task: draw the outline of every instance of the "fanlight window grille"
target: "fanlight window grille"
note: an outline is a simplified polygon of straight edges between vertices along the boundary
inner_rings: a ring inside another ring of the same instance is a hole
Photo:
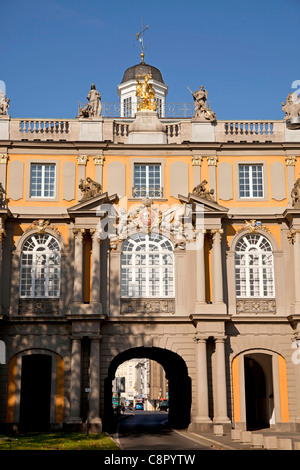
[[[174,262],[173,245],[168,239],[157,234],[137,234],[125,241],[123,245],[121,259],[121,297],[124,298],[132,297],[145,298],[149,297],[170,298],[174,297]]]
[[[236,297],[244,298],[259,298],[264,297],[271,298],[275,297],[274,290],[273,256],[271,244],[265,237],[259,234],[249,234],[241,238],[236,245],[235,258]]]
[[[59,242],[52,236],[48,234],[35,234],[27,239],[23,245],[21,256],[20,283],[20,298],[55,298],[59,297],[60,289],[60,279],[61,257]]]

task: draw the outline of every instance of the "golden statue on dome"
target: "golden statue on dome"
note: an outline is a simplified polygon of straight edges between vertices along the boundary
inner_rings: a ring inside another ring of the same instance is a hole
[[[156,111],[157,107],[157,103],[155,99],[155,92],[152,85],[149,81],[152,77],[150,73],[146,75],[138,75],[137,79],[137,83],[136,94],[138,101],[138,111],[143,110],[151,110]],[[141,81],[141,79],[143,76],[145,80]]]

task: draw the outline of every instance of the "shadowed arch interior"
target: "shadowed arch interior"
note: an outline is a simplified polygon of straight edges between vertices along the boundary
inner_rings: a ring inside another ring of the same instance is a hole
[[[166,349],[151,347],[139,347],[127,350],[117,355],[112,361],[108,370],[108,375],[105,381],[105,417],[104,422],[108,422],[112,412],[112,381],[115,377],[115,373],[120,364],[131,359],[138,358],[145,358],[153,360],[159,363],[164,369],[169,385],[169,415],[168,420],[171,427],[179,429],[187,428],[190,422],[191,396],[191,380],[188,374],[188,370],[185,361],[178,354]]]

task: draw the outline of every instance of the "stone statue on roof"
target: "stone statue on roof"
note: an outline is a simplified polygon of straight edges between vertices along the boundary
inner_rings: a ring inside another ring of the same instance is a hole
[[[193,118],[198,118],[212,122],[216,120],[216,114],[210,108],[210,104],[207,105],[207,96],[208,98],[207,90],[205,90],[203,85],[201,85],[199,90],[197,90],[193,93],[191,92],[193,96],[195,104],[195,109],[194,113]]]
[[[8,108],[10,107],[9,102],[10,104],[10,99],[8,99],[4,93],[0,90],[0,115],[8,115]]]
[[[100,116],[102,107],[101,104],[101,95],[96,89],[95,84],[92,84],[91,87],[90,91],[87,97],[88,101],[87,105],[84,108],[80,107],[78,117],[86,117],[91,118],[96,117],[96,118]]]
[[[282,102],[282,109],[285,113],[284,121],[285,120],[292,119],[292,118],[300,116],[300,99],[295,92],[290,92],[286,99],[286,102]]]

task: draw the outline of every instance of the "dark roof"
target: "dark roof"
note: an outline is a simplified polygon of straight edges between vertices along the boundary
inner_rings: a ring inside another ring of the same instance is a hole
[[[150,74],[152,75],[152,79],[162,83],[164,83],[162,75],[159,69],[150,65],[146,63],[142,61],[138,64],[128,68],[125,72],[122,81],[122,83],[132,80],[136,80],[138,75],[143,75]]]

